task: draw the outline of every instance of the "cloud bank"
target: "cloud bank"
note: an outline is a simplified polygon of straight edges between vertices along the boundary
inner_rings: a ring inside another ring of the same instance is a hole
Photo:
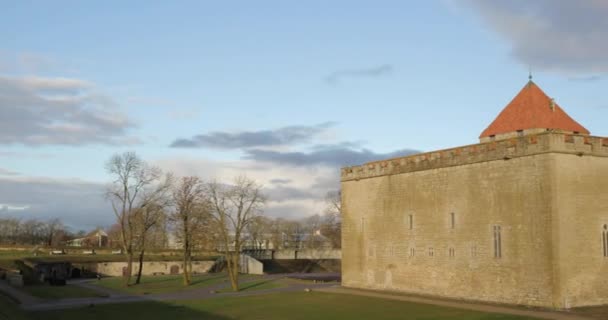
[[[531,66],[533,70],[549,71],[564,74],[568,76],[577,75],[594,75],[608,73],[608,40],[608,1],[602,0],[587,0],[583,1],[561,0],[513,0],[509,1],[497,0],[466,0],[461,2],[470,7],[479,14],[485,23],[510,44],[512,56],[526,66]]]
[[[54,77],[20,76],[0,76],[0,144],[20,144],[32,146],[45,145],[55,145],[118,144],[132,144],[138,142],[138,139],[128,136],[128,131],[135,126],[124,113],[120,112],[115,102],[108,97],[95,92],[95,87],[92,83],[78,79]]]
[[[272,130],[249,131],[235,132],[222,132],[218,131],[197,135],[189,139],[176,139],[170,146],[176,148],[198,148],[203,147],[221,149],[237,149],[259,147],[284,146],[309,142],[336,124],[332,122],[326,122],[317,125],[309,126],[304,126],[300,125],[294,126],[288,126]]]

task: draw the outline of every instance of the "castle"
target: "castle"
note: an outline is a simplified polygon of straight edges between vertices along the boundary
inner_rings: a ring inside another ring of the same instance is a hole
[[[348,287],[398,291],[451,298],[555,308],[567,308],[608,303],[608,138],[591,136],[589,131],[567,115],[559,105],[530,80],[480,136],[480,143],[449,149],[378,161],[341,169],[342,205],[342,285]]]

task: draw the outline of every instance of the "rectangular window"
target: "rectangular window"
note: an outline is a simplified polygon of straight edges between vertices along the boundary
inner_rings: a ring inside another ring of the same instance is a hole
[[[415,248],[410,248],[410,256],[413,257],[415,256]]]
[[[430,247],[429,250],[429,256],[432,256],[430,257],[434,256],[434,251],[432,247]]]
[[[602,236],[603,251],[603,255],[604,257],[608,257],[608,225],[605,224],[603,227]]]
[[[449,257],[452,258],[455,256],[455,249],[453,248],[449,248]]]
[[[413,216],[411,213],[408,217],[409,229],[412,230],[413,228]]]
[[[450,214],[450,219],[451,229],[454,229],[455,227],[455,214],[456,213],[452,212]]]
[[[501,226],[497,225],[496,224],[493,228],[494,249],[494,257],[497,258],[501,258],[502,256],[501,231]]]
[[[364,232],[365,218],[361,218],[360,228],[360,232],[362,233]]]

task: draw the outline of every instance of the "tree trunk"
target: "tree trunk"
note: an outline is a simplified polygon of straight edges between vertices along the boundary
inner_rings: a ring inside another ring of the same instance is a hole
[[[129,287],[131,278],[132,273],[133,253],[131,248],[130,248],[126,250],[127,260],[127,268],[125,277],[124,282],[125,280],[124,285]]]
[[[146,250],[142,249],[139,255],[139,264],[137,276],[135,283],[136,284],[140,284],[141,280],[142,272],[143,268],[144,252]]]
[[[228,272],[231,284],[233,291],[239,291],[238,276],[238,260],[239,256],[238,252],[236,252],[232,254],[227,254],[226,261],[227,259]]]
[[[184,245],[184,250],[183,265],[184,263],[183,270],[183,281],[185,286],[189,286],[191,282],[190,276],[189,273],[188,266],[190,258],[190,255],[187,248],[187,244]]]

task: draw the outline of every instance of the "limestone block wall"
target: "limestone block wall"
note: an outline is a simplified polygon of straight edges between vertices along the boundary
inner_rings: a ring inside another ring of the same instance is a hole
[[[551,186],[549,182],[550,155],[538,155],[528,157],[438,169],[345,182],[342,184],[343,204],[343,285],[347,286],[401,291],[467,299],[542,306],[552,305],[552,273],[550,237],[551,233]],[[493,226],[501,226],[501,258],[495,257]],[[452,226],[452,212],[455,220]]]
[[[608,252],[604,252],[604,238],[603,233],[608,233],[603,226],[608,224],[608,157],[555,154],[554,159],[556,184],[554,202],[554,228],[553,241],[556,245],[554,249],[555,271],[557,276],[555,302],[567,307],[608,304]]]
[[[144,261],[143,264],[142,275],[167,274],[183,274],[183,262],[177,261]],[[90,271],[99,273],[105,276],[123,276],[123,268],[126,268],[127,264],[126,262],[90,262],[88,263],[84,263],[74,264],[74,267],[83,267]],[[193,273],[205,273],[209,272],[215,262],[213,261],[192,261],[192,269]],[[134,261],[133,266],[134,273],[139,267],[139,263]]]

